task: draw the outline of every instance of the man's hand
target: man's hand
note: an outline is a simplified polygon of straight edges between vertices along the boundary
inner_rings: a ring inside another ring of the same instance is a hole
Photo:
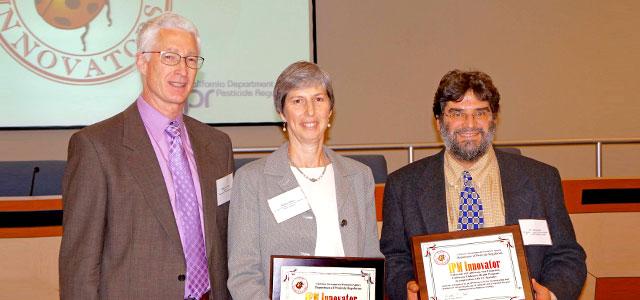
[[[418,300],[419,298],[418,299],[419,286],[416,281],[412,280],[408,282],[407,283],[407,300]]]
[[[544,286],[540,284],[534,279],[532,279],[532,285],[533,287],[535,300],[551,300],[556,298],[551,296],[553,295],[552,294],[549,289],[548,289]]]

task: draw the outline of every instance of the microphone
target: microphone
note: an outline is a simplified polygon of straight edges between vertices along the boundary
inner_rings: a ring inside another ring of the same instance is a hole
[[[29,196],[32,196],[33,194],[34,185],[35,181],[36,175],[40,170],[41,169],[37,166],[33,168],[31,182]]]

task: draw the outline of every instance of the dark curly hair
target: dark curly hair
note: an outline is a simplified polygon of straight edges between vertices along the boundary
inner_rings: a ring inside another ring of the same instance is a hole
[[[433,110],[434,116],[439,119],[447,102],[452,101],[458,102],[462,100],[466,92],[470,90],[482,101],[488,101],[492,113],[495,115],[499,112],[499,105],[500,95],[497,89],[494,85],[490,76],[485,73],[478,71],[472,71],[464,72],[456,69],[451,71],[444,75],[440,82],[434,97]]]

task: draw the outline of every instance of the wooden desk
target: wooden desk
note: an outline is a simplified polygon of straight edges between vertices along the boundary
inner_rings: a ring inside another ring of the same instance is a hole
[[[60,194],[53,196],[16,197],[0,197],[0,213],[29,212],[62,212],[62,202]],[[42,226],[20,227],[0,227],[0,238],[19,238],[42,237],[62,236],[62,225],[55,225],[53,226]]]

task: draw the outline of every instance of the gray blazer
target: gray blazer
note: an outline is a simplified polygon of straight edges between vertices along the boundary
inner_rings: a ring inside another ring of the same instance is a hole
[[[182,299],[184,295],[186,266],[178,230],[163,176],[150,140],[144,127],[135,102],[123,112],[109,119],[83,129],[72,136],[69,145],[68,161],[63,182],[63,202],[64,206],[63,229],[59,266],[61,299]],[[217,206],[216,180],[232,172],[233,166],[231,144],[227,135],[185,115],[184,120],[193,149],[202,191],[203,213],[207,253],[212,290],[210,299],[230,299],[226,286],[227,272],[226,248],[228,204]]]
[[[509,225],[518,224],[518,219],[543,219],[547,221],[553,246],[524,246],[530,275],[548,288],[560,299],[577,299],[586,277],[585,252],[576,240],[573,228],[565,207],[559,173],[555,168],[529,158],[496,150],[504,199],[505,213],[505,223]],[[446,198],[444,171],[444,150],[437,154],[412,163],[392,173],[388,178],[385,186],[381,248],[385,256],[386,284],[386,292],[391,300],[406,299],[406,282],[414,278],[410,240],[411,236],[448,232]]]
[[[234,299],[269,299],[270,269],[270,255],[314,255],[316,240],[316,222],[313,214],[310,210],[278,224],[269,208],[267,200],[297,187],[298,183],[289,166],[287,142],[271,155],[248,164],[239,169],[235,175],[229,214],[229,272],[228,287]],[[351,159],[340,156],[325,146],[324,151],[332,162],[335,176],[336,194],[341,234],[345,255],[353,257],[381,257],[379,246],[375,213],[374,182],[371,170],[366,166]]]

